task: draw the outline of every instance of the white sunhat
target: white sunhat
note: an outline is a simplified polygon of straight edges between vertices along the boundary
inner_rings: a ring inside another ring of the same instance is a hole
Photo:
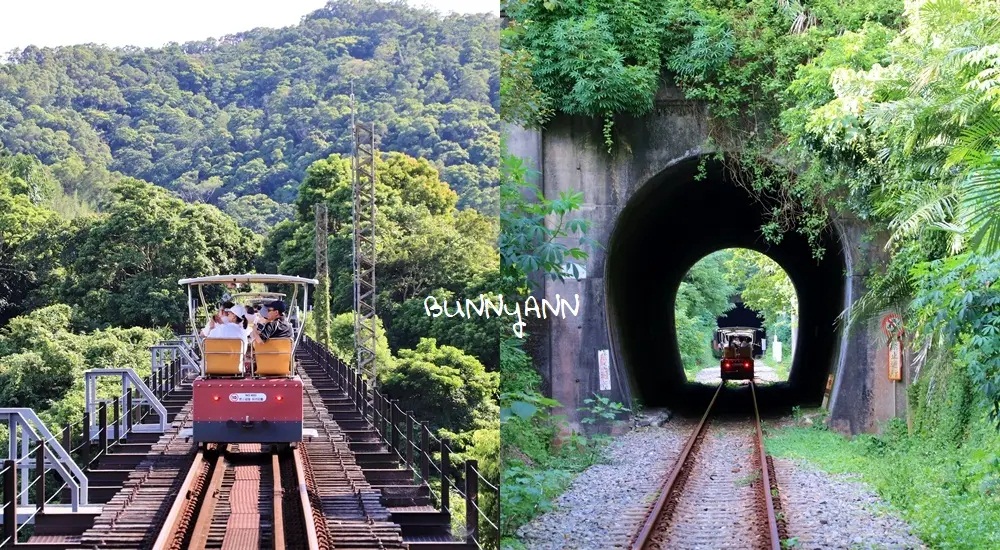
[[[238,304],[224,310],[225,311],[230,311],[236,315],[240,318],[245,318],[247,314],[245,307],[239,304]]]

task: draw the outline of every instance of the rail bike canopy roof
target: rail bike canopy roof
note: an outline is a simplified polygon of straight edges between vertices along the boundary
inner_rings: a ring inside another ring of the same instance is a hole
[[[217,275],[185,279],[178,280],[178,284],[183,285],[196,285],[219,284],[233,283],[234,284],[250,284],[254,283],[269,284],[306,284],[317,285],[318,281],[314,279],[286,275],[274,274],[241,274],[239,275]]]
[[[760,329],[753,327],[724,327],[717,329],[718,333],[725,335],[736,336],[748,336],[755,339],[757,333]]]
[[[286,297],[286,294],[277,292],[243,292],[239,293],[231,294],[231,298],[235,300],[241,298],[249,298],[252,300],[259,300],[278,299]]]

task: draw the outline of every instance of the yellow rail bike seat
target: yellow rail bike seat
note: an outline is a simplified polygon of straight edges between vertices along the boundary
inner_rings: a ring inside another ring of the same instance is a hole
[[[206,338],[204,342],[205,346],[205,371],[206,375],[226,376],[237,375],[243,372],[243,365],[244,345],[242,339],[220,338]]]
[[[264,342],[254,343],[254,354],[256,362],[256,368],[255,373],[259,376],[291,376],[293,356],[292,351],[292,340],[288,338],[272,338]]]

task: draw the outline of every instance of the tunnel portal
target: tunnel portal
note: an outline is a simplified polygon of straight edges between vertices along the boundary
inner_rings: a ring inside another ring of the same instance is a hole
[[[682,278],[699,259],[719,249],[743,247],[766,254],[784,269],[797,289],[799,301],[798,339],[788,381],[758,389],[762,408],[783,409],[794,405],[815,406],[821,403],[828,374],[835,372],[841,338],[835,321],[844,308],[847,267],[840,239],[829,229],[822,240],[826,250],[822,260],[816,259],[806,238],[798,233],[786,233],[779,244],[767,243],[760,229],[774,203],[756,198],[734,182],[720,161],[708,161],[704,177],[699,178],[699,159],[693,158],[669,167],[644,184],[631,198],[619,216],[609,240],[606,264],[606,287],[608,315],[617,353],[631,380],[632,394],[648,407],[666,407],[681,413],[697,414],[703,411],[715,388],[685,380],[675,328],[674,301]],[[725,393],[739,395],[739,388]]]

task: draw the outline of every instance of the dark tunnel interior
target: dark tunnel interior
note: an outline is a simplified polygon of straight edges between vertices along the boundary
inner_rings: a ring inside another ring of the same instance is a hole
[[[688,270],[703,257],[717,250],[740,247],[755,250],[772,257],[787,273],[797,290],[799,304],[798,337],[788,381],[759,387],[757,394],[762,411],[781,412],[795,405],[818,406],[822,400],[828,374],[834,371],[841,337],[835,321],[844,306],[846,264],[839,239],[832,230],[824,238],[825,253],[822,260],[815,259],[806,238],[798,233],[787,232],[779,244],[767,243],[760,229],[770,205],[751,196],[747,190],[732,182],[725,167],[718,161],[708,161],[704,179],[697,179],[699,161],[695,159],[670,167],[645,184],[631,199],[621,213],[609,241],[606,264],[608,312],[621,361],[631,379],[632,393],[647,407],[666,407],[680,414],[695,415],[703,412],[717,387],[687,381],[683,371],[674,324],[674,302],[679,285]],[[716,406],[719,410],[745,410],[747,386],[726,387]]]

